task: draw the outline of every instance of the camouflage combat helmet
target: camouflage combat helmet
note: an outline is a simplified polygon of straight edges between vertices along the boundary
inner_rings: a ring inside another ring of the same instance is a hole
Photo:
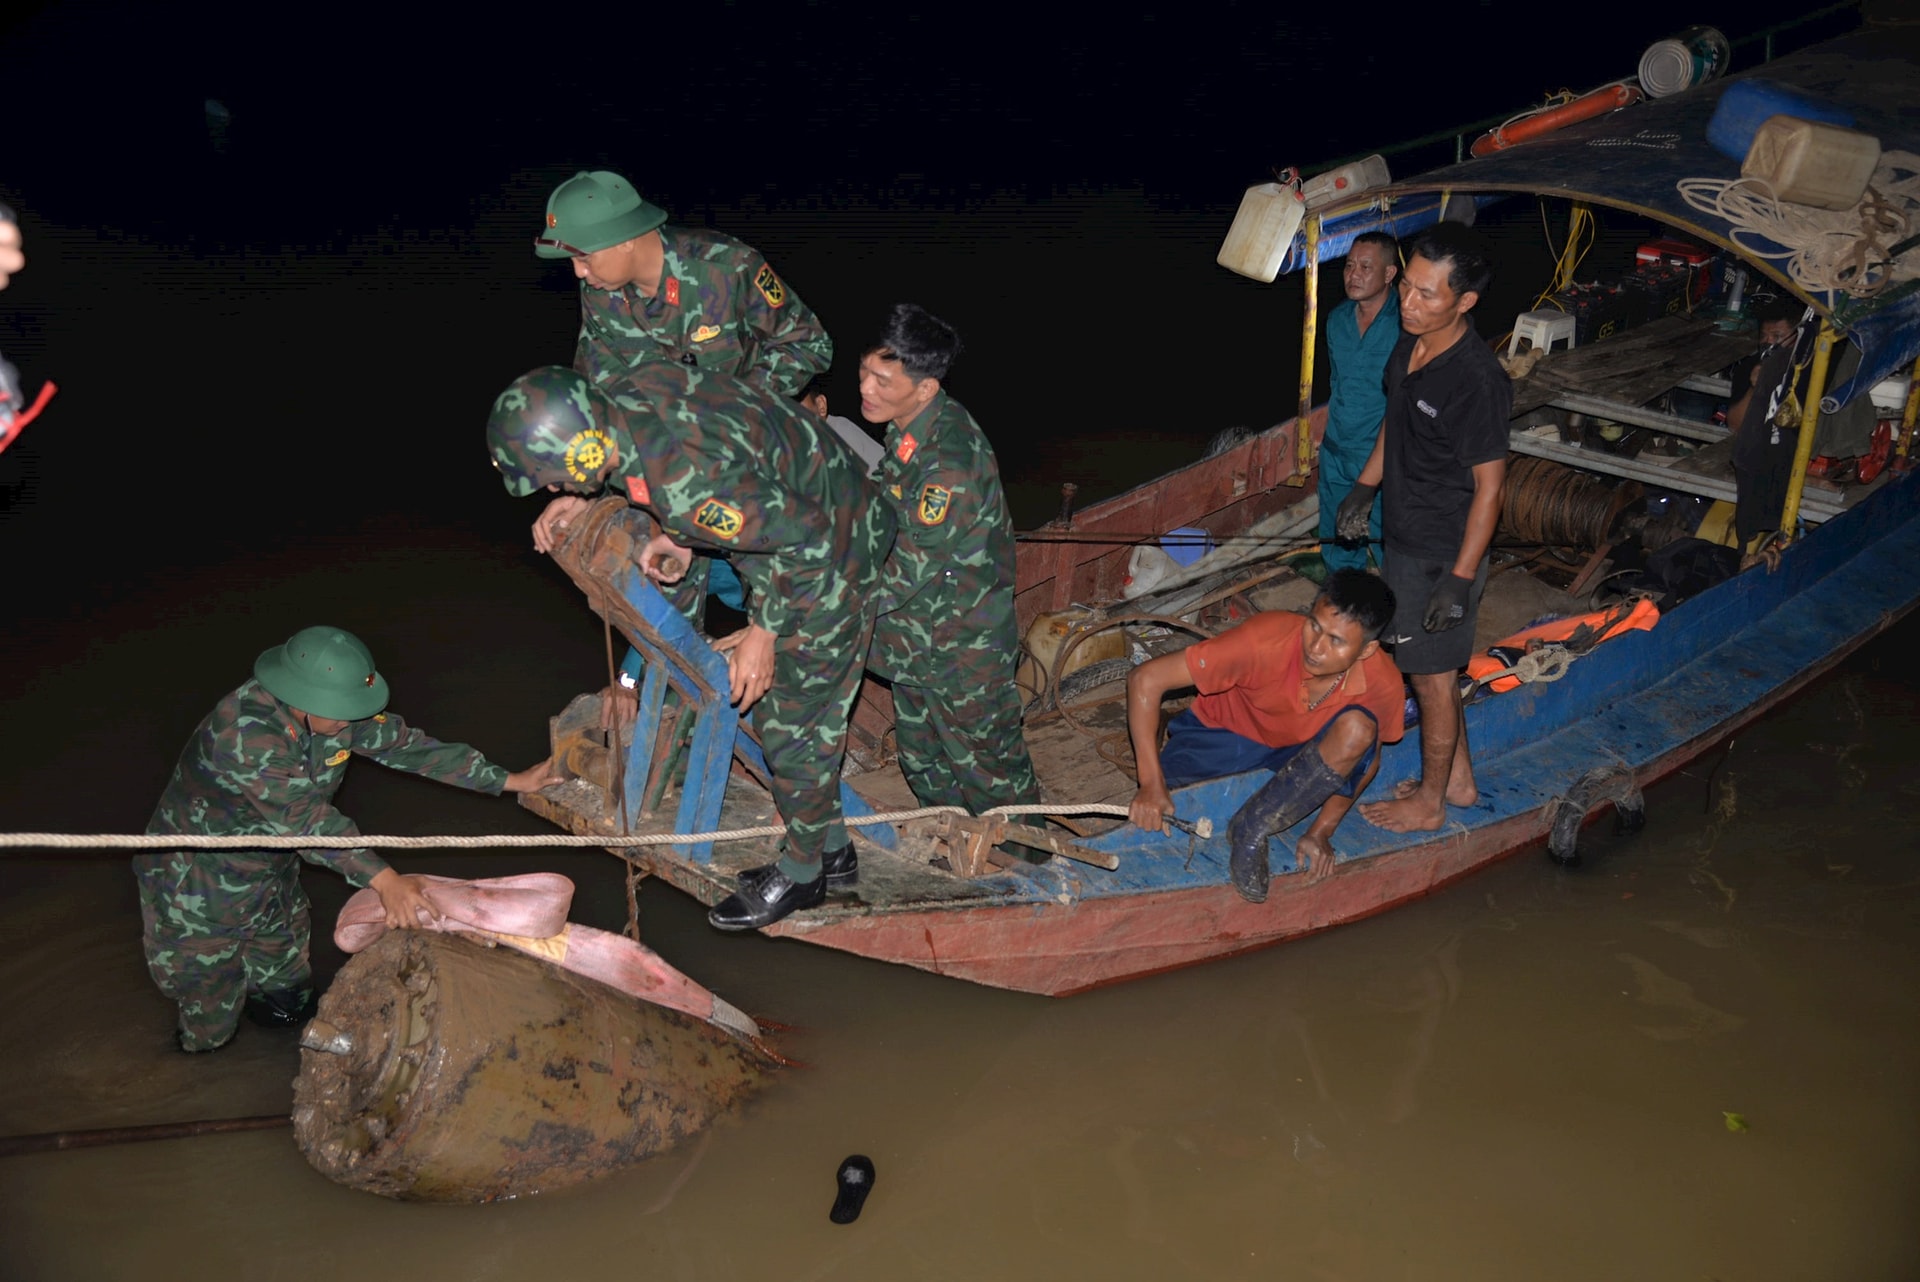
[[[543,229],[534,241],[536,255],[544,258],[561,259],[609,248],[654,230],[667,221],[667,213],[641,197],[624,177],[609,171],[580,171],[553,191],[547,205]]]
[[[356,721],[375,715],[386,707],[389,697],[388,683],[377,672],[369,649],[354,635],[338,628],[319,626],[302,629],[285,643],[262,652],[253,668],[255,677],[275,698],[306,713],[332,720]]]
[[[486,429],[490,452],[510,494],[523,497],[551,484],[578,493],[598,492],[600,471],[615,451],[616,433],[603,424],[594,403],[598,398],[585,377],[566,367],[547,366],[517,378],[496,400]]]

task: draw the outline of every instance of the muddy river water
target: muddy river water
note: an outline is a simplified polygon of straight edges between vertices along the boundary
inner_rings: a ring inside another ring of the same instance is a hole
[[[308,1168],[284,1130],[0,1159],[0,1279],[518,1279],[531,1277],[1480,1280],[1914,1279],[1920,1268],[1920,843],[1911,820],[1920,799],[1920,623],[1910,620],[1783,708],[1648,793],[1649,828],[1628,841],[1591,828],[1586,867],[1561,871],[1530,850],[1426,900],[1283,948],[1058,1001],[992,991],[787,942],[716,935],[690,900],[656,886],[642,892],[644,938],[735,1005],[780,1023],[797,1068],[692,1146],[582,1189],[493,1207],[402,1206],[335,1186]],[[5,299],[13,359],[67,385],[32,440],[0,461],[0,556],[7,597],[0,830],[139,832],[190,729],[268,645],[322,620],[366,636],[406,718],[517,769],[545,753],[546,718],[605,679],[599,627],[568,583],[526,545],[533,507],[506,498],[480,452],[491,392],[537,361],[566,359],[573,315],[568,283],[520,249],[546,176],[522,175],[458,234],[276,255],[133,242],[106,231],[35,227],[35,264]],[[145,977],[132,879],[122,858],[0,857],[0,1134],[269,1114],[289,1106],[294,1038],[248,1027],[220,1054],[188,1059],[170,1046],[171,1008]],[[1023,347],[985,325],[1019,274],[968,273],[958,252],[928,269],[929,301],[975,322],[975,396],[1031,522],[1060,478],[1128,483],[1187,456],[1216,426],[1284,417],[1291,375],[1250,355],[1285,348],[1296,313],[1278,294],[1238,290],[1216,354],[1263,397],[1178,419],[1171,401],[1205,389],[1156,376],[1091,405],[1048,365],[1008,382]],[[513,805],[360,765],[338,800],[368,833],[549,832]],[[790,223],[736,213],[722,224],[768,249],[853,345],[896,286],[876,275],[833,307],[831,263]],[[1128,199],[1098,217],[1061,202],[1053,246],[1096,229],[1164,254],[1169,279],[1210,274],[1219,210],[1174,225]],[[625,905],[611,858],[477,852],[397,858],[400,868],[463,877],[552,868],[577,881],[576,920],[617,930]],[[857,1224],[830,1224],[836,1165],[852,1152],[873,1158],[878,1182]],[[317,924],[329,923],[347,888],[310,871]],[[929,252],[927,226],[863,254]],[[320,927],[314,958],[323,977],[342,963]],[[1066,346],[1065,370],[1116,354]]]
[[[1530,851],[1424,901],[1283,948],[1059,1001],[991,991],[791,943],[715,935],[688,899],[656,886],[642,894],[649,943],[744,1009],[792,1026],[782,1044],[804,1064],[693,1146],[582,1189],[508,1205],[447,1207],[396,1205],[331,1184],[308,1167],[283,1131],[0,1159],[0,1275],[9,1278],[500,1278],[608,1270],[674,1277],[1519,1279],[1912,1278],[1920,1266],[1911,1220],[1920,1150],[1920,878],[1910,817],[1920,796],[1920,686],[1903,660],[1920,636],[1910,622],[1735,741],[1648,793],[1649,828],[1630,841],[1589,829],[1587,866],[1564,872]],[[6,828],[135,831],[183,734],[260,643],[236,618],[273,633],[304,594],[409,587],[416,608],[379,633],[398,710],[442,736],[469,739],[516,766],[540,752],[538,713],[594,679],[591,627],[514,549],[441,541],[386,525],[325,546],[318,577],[286,558],[226,561],[226,589],[203,577],[130,592],[108,612],[61,624],[5,699],[12,762],[0,790]],[[0,865],[0,1130],[10,1134],[269,1113],[286,1108],[297,1056],[291,1035],[245,1027],[226,1051],[190,1060],[170,1048],[171,1009],[144,977],[132,880],[119,859],[11,859]],[[513,805],[361,765],[340,798],[368,832],[539,832]],[[624,903],[610,858],[480,853],[425,856],[400,865],[459,877],[552,867],[578,882],[577,920],[617,929]],[[829,1224],[837,1163],[854,1151],[873,1157],[879,1178],[857,1224]],[[310,874],[318,921],[329,921],[345,887]],[[170,663],[167,683],[126,679],[156,654]],[[342,960],[322,938],[315,959],[324,975]]]

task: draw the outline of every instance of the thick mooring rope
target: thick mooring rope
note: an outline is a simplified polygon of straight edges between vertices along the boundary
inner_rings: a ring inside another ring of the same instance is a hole
[[[701,833],[623,834],[601,835],[381,836],[256,835],[0,833],[0,849],[103,849],[110,850],[251,849],[417,849],[574,848],[625,849],[663,845],[684,845],[775,837],[785,833],[785,825],[776,824]],[[1129,808],[1115,804],[1095,803],[1083,805],[1029,804],[994,807],[982,817],[1063,814],[1127,817]],[[845,816],[843,822],[849,826],[888,824],[948,814],[968,815],[961,806],[930,807],[865,816]]]

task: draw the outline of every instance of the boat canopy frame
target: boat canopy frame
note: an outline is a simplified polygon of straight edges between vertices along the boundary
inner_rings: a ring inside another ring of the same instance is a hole
[[[1309,213],[1280,270],[1306,272],[1308,300],[1316,299],[1318,267],[1346,255],[1357,235],[1375,228],[1406,235],[1471,201],[1473,207],[1516,194],[1555,198],[1615,209],[1661,223],[1722,249],[1810,305],[1818,321],[1811,384],[1825,394],[1808,398],[1782,530],[1795,529],[1817,414],[1838,410],[1883,380],[1915,370],[1920,356],[1920,280],[1898,281],[1865,296],[1809,290],[1764,254],[1787,249],[1747,230],[1737,239],[1733,222],[1687,203],[1677,185],[1687,179],[1739,179],[1740,165],[1707,142],[1707,126],[1729,86],[1750,79],[1772,82],[1852,114],[1855,128],[1878,138],[1884,151],[1920,152],[1920,30],[1875,26],[1816,45],[1741,74],[1662,99],[1648,100],[1487,156],[1464,160],[1385,185]],[[1827,387],[1832,349],[1843,335],[1861,349],[1861,361],[1849,379]],[[1302,342],[1301,413],[1307,412],[1313,377],[1313,324],[1308,321]],[[1908,397],[1900,452],[1906,454],[1915,418],[1915,397]],[[1310,444],[1302,434],[1298,470],[1303,476],[1310,463]],[[1896,246],[1902,256],[1920,251],[1911,239]]]

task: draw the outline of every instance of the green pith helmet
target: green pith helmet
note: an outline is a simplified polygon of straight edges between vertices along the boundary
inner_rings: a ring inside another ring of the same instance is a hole
[[[524,497],[550,484],[578,493],[595,493],[600,487],[600,471],[615,451],[615,432],[601,424],[588,379],[569,368],[548,365],[517,378],[496,400],[487,427],[488,446],[510,494]]]
[[[608,171],[581,171],[555,189],[547,204],[543,231],[535,239],[535,253],[542,258],[561,259],[609,248],[654,230],[667,221],[667,212],[645,200],[621,175]]]
[[[388,683],[377,673],[370,651],[356,636],[336,627],[319,626],[302,629],[283,645],[270,648],[258,656],[253,675],[275,698],[306,713],[332,720],[355,721],[376,715],[386,707],[389,697]]]

